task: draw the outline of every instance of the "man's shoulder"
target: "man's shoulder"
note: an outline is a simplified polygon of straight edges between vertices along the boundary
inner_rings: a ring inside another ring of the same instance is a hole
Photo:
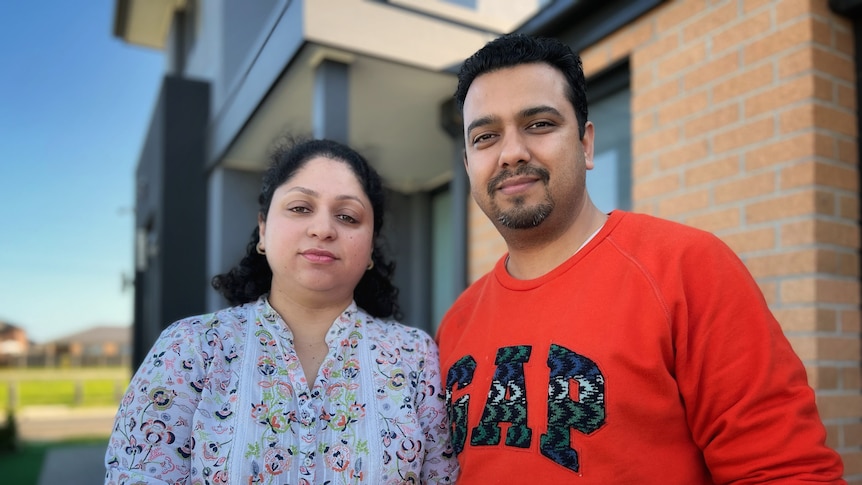
[[[722,244],[717,236],[706,230],[682,223],[646,214],[628,212],[620,213],[618,224],[613,228],[608,237],[619,243],[635,245],[639,247],[654,247],[658,245],[665,247],[681,247],[693,245],[702,245],[711,246],[715,244]]]

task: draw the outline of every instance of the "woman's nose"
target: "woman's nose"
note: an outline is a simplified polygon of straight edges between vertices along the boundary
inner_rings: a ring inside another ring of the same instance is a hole
[[[308,235],[311,237],[316,237],[322,239],[331,239],[335,237],[336,232],[334,216],[327,213],[317,213],[312,219],[308,227]]]

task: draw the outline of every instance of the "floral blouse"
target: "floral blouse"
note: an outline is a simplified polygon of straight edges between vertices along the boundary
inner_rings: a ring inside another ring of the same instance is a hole
[[[349,484],[454,483],[459,468],[451,447],[436,345],[426,332],[396,322],[376,320],[352,303],[331,326],[325,338],[329,351],[312,386],[308,384],[293,345],[292,332],[263,296],[258,301],[179,321],[166,328],[133,378],[119,408],[106,454],[106,484]]]

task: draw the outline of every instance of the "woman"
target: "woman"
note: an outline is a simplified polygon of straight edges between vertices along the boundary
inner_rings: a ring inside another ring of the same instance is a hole
[[[258,224],[243,260],[229,272],[215,277],[212,284],[234,306],[215,313],[183,319],[166,328],[137,372],[120,406],[106,456],[108,483],[230,484],[454,483],[458,464],[451,450],[436,345],[426,333],[388,319],[398,315],[397,290],[390,281],[393,265],[386,262],[376,242],[383,222],[383,192],[380,177],[357,152],[335,142],[312,139],[277,153],[262,183]]]

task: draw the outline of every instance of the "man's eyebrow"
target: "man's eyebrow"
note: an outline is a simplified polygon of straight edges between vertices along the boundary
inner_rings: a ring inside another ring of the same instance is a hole
[[[480,117],[470,123],[467,128],[466,132],[469,134],[475,128],[487,125],[499,120],[499,118],[494,116],[488,116]]]
[[[544,105],[534,107],[528,108],[520,112],[520,116],[523,118],[531,117],[540,114],[550,113],[550,114],[558,116],[563,116],[557,109],[550,106]]]
[[[545,105],[540,105],[533,107],[524,109],[517,115],[521,118],[527,118],[542,114],[551,114],[557,116],[563,116],[556,108]],[[499,117],[489,115],[489,116],[480,117],[470,123],[467,128],[466,132],[469,134],[475,128],[491,124],[499,120]]]

